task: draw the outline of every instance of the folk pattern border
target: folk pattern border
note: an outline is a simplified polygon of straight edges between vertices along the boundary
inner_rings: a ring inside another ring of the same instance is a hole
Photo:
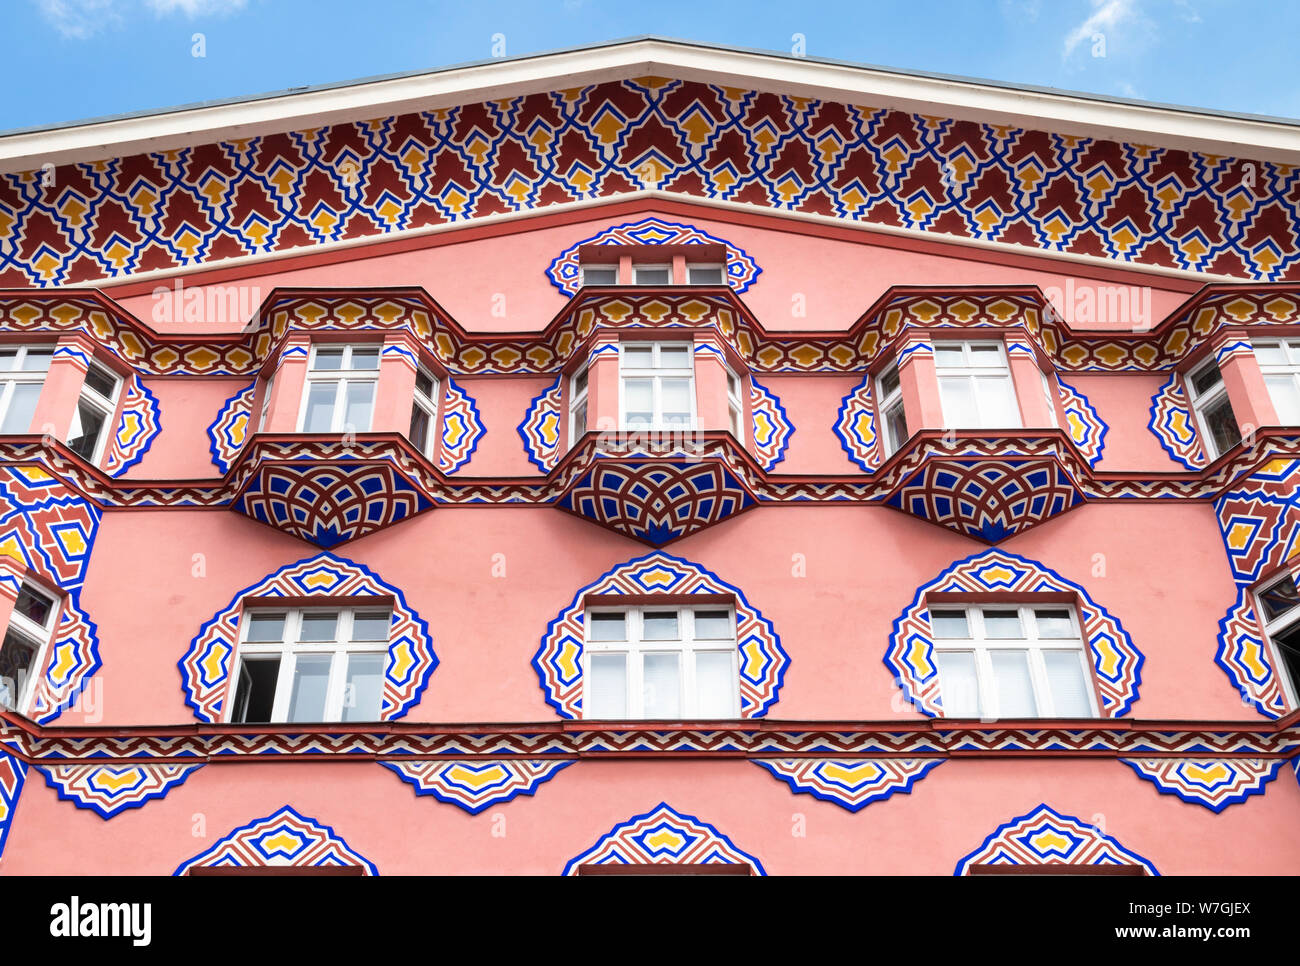
[[[713,826],[694,816],[678,812],[665,802],[647,812],[633,817],[615,826],[592,846],[570,860],[564,868],[564,875],[577,875],[582,865],[631,864],[747,864],[755,875],[766,875],[762,863],[754,856],[739,849],[730,838]]]
[[[789,786],[794,794],[808,794],[819,800],[830,802],[853,813],[875,802],[886,800],[896,793],[910,793],[914,785],[945,760],[941,758],[899,759],[842,759],[806,758],[802,759],[761,759],[754,762]]]
[[[477,761],[381,762],[414,788],[417,796],[430,795],[438,801],[456,805],[473,816],[493,806],[504,804],[521,795],[534,795],[539,787],[574,762],[567,760],[497,760]]]
[[[201,764],[176,765],[128,764],[124,765],[35,765],[50,787],[55,789],[60,800],[71,801],[79,808],[91,810],[107,821],[128,809],[139,808],[149,801],[164,797],[173,788],[183,783]]]
[[[365,875],[379,875],[375,865],[350,847],[332,828],[299,813],[288,804],[269,816],[254,820],[233,830],[208,849],[182,862],[172,874],[178,876],[189,874],[195,867],[245,867],[278,866],[303,867],[362,866]]]
[[[1264,794],[1266,785],[1277,777],[1287,762],[1280,759],[1269,760],[1232,758],[1200,759],[1175,759],[1120,759],[1139,777],[1151,783],[1163,794],[1175,795],[1183,801],[1201,806],[1217,814],[1232,805],[1244,802],[1251,796]]]
[[[1147,875],[1160,875],[1148,859],[1126,848],[1111,836],[1077,818],[1059,813],[1044,803],[1028,813],[1012,819],[997,828],[981,845],[958,861],[954,875],[969,875],[970,867],[977,864],[998,865],[1139,865]]]

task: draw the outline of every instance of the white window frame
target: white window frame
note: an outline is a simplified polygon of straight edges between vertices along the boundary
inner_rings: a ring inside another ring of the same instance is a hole
[[[272,372],[265,382],[263,396],[261,401],[260,414],[257,426],[257,432],[264,430],[268,420],[276,372]]]
[[[1300,339],[1277,338],[1273,339],[1252,339],[1252,345],[1255,351],[1259,368],[1275,410],[1282,425],[1296,425],[1300,422],[1289,424],[1278,409],[1277,398],[1269,384],[1270,377],[1275,380],[1285,378],[1289,378],[1296,393],[1300,396]],[[1278,350],[1288,360],[1284,363],[1266,363],[1259,360],[1259,350],[1264,347]]]
[[[1052,719],[1065,717],[1056,713],[1042,653],[1046,650],[1065,651],[1079,654],[1086,684],[1091,718],[1099,717],[1095,681],[1087,647],[1084,641],[1076,606],[1063,603],[1034,603],[1030,604],[987,602],[969,605],[936,602],[927,606],[928,613],[945,612],[963,612],[971,635],[966,639],[931,636],[934,651],[974,653],[981,720],[997,720],[999,716],[991,714],[997,702],[991,652],[999,650],[1026,651],[1037,718]],[[1019,638],[990,638],[985,634],[983,610],[1017,611],[1024,637]],[[1066,610],[1070,616],[1072,636],[1068,638],[1039,638],[1035,610]]]
[[[332,412],[330,433],[356,432],[369,432],[373,424],[382,356],[382,347],[374,343],[339,344],[331,343],[312,346],[298,414],[296,432],[304,432],[311,389],[315,383],[334,382],[336,386]],[[364,427],[355,427],[349,430],[344,422],[348,384],[371,381],[374,385],[370,413],[370,424]],[[344,353],[339,369],[316,369],[316,362],[318,349],[344,349]],[[351,368],[352,354],[355,349],[373,349],[379,354],[375,369],[355,369]]]
[[[877,410],[880,416],[880,434],[886,458],[891,456],[907,442],[911,434],[897,440],[892,439],[889,423],[889,413],[896,408],[902,411],[904,424],[906,426],[906,411],[904,405],[900,370],[896,360],[884,368],[876,378],[876,391],[879,402]],[[899,384],[887,394],[884,387],[885,377],[892,372]]]
[[[644,658],[647,653],[679,653],[679,720],[690,720],[704,718],[692,704],[696,690],[696,656],[702,652],[730,654],[732,665],[730,680],[734,682],[729,715],[715,716],[717,721],[740,717],[739,670],[739,653],[736,637],[735,607],[728,603],[665,603],[628,606],[589,604],[584,613],[583,695],[584,718],[591,720],[614,720],[591,718],[586,711],[591,705],[591,675],[588,671],[587,655],[600,653],[626,654],[626,718],[618,720],[646,720],[644,705]],[[643,623],[645,613],[676,611],[680,641],[644,640]],[[592,641],[587,629],[591,627],[590,615],[598,613],[623,613],[627,640],[623,641]],[[730,619],[730,638],[697,640],[695,634],[695,615],[696,611],[727,611]]]
[[[17,383],[36,384],[42,388],[47,377],[55,346],[49,345],[2,346],[6,350],[15,350],[10,369],[0,370],[0,425],[8,415]],[[38,351],[47,357],[45,369],[26,370],[22,367],[32,351]],[[14,432],[21,434],[25,434],[31,431],[30,425]]]
[[[673,285],[673,268],[671,262],[667,263],[633,263],[633,285]],[[641,282],[640,277],[641,270],[667,271],[667,282]]]
[[[686,278],[687,284],[696,285],[726,285],[727,279],[726,266],[721,263],[706,262],[702,263],[692,263],[688,262],[686,269],[687,274]],[[715,269],[719,271],[720,275],[719,280],[715,282],[696,282],[691,280],[691,275],[692,271],[697,269]]]
[[[412,418],[417,407],[429,417],[428,436],[420,451],[428,458],[432,459],[437,446],[438,427],[439,380],[433,371],[422,365],[417,367],[416,383],[413,389]],[[431,395],[423,393],[419,387],[419,378],[422,374],[431,381]]]
[[[628,342],[619,344],[619,424],[621,431],[631,432],[627,419],[625,383],[627,379],[650,379],[652,383],[652,410],[651,425],[643,430],[648,432],[661,433],[678,431],[685,432],[694,432],[698,423],[694,361],[694,345],[689,342]],[[689,420],[686,427],[665,425],[663,418],[662,393],[662,379],[688,379]],[[625,348],[652,346],[652,362],[650,367],[628,367],[625,363]],[[659,362],[664,348],[686,350],[688,366],[680,368],[661,368]]]
[[[619,284],[619,264],[598,263],[589,265],[580,265],[581,286],[594,285],[615,285]],[[614,281],[609,283],[588,281],[586,273],[591,270],[613,271]]]
[[[294,666],[299,655],[331,655],[323,722],[342,723],[346,697],[347,657],[354,654],[387,654],[390,640],[371,642],[352,642],[353,622],[357,613],[389,612],[390,635],[392,604],[377,603],[373,606],[280,607],[259,602],[256,606],[245,607],[241,613],[239,641],[233,664],[235,671],[230,677],[224,715],[226,722],[235,723],[236,699],[245,659],[267,659],[278,657],[280,661],[271,724],[288,724],[287,715],[292,694]],[[280,642],[250,642],[246,640],[252,616],[258,614],[284,614],[282,637]],[[337,614],[335,640],[331,642],[304,642],[300,640],[303,616]]]
[[[748,440],[744,425],[744,419],[746,408],[743,399],[743,395],[745,383],[743,378],[724,365],[727,382],[727,392],[730,428],[733,435],[742,444]]]
[[[25,680],[13,682],[18,697],[11,710],[20,713],[26,713],[34,691],[36,680],[41,677],[50,655],[50,647],[63,605],[62,596],[30,578],[23,579],[22,587],[51,601],[50,614],[46,626],[42,626],[21,614],[16,609],[12,611],[6,633],[10,630],[15,630],[30,644],[35,645],[35,654]]]
[[[96,370],[101,374],[113,380],[113,387],[110,396],[106,396],[93,388],[84,380],[78,398],[78,408],[83,402],[102,413],[104,417],[100,433],[91,456],[87,458],[90,463],[97,466],[102,458],[109,439],[114,433],[114,422],[123,382],[122,377],[111,369],[93,360],[89,360],[89,370]],[[68,439],[72,439],[80,419],[79,410],[73,416],[73,423],[69,430]]]
[[[1292,680],[1287,665],[1280,652],[1280,647],[1274,640],[1274,635],[1291,627],[1300,621],[1300,604],[1270,620],[1262,599],[1265,592],[1285,580],[1296,581],[1295,574],[1288,572],[1265,582],[1252,592],[1257,614],[1264,631],[1270,657],[1283,684],[1283,689],[1288,702],[1288,707],[1294,709],[1300,705],[1300,682]]]
[[[1184,380],[1190,405],[1197,427],[1201,434],[1207,455],[1210,460],[1218,459],[1227,450],[1220,450],[1205,415],[1206,410],[1222,400],[1227,401],[1230,410],[1235,418],[1220,367],[1216,359],[1212,357],[1186,372]],[[1195,377],[1212,368],[1218,373],[1218,382],[1205,391],[1198,391],[1195,385]]]
[[[587,413],[590,385],[590,366],[582,365],[569,378],[568,435],[568,444],[571,449],[587,431]],[[579,425],[578,416],[580,409],[583,415],[582,424]],[[579,379],[585,380],[579,390]]]
[[[964,429],[1021,429],[1023,421],[1020,414],[1018,397],[1005,345],[1001,340],[935,340],[935,358],[936,382],[943,411],[945,428]],[[989,381],[997,380],[1005,386],[1010,399],[1014,422],[994,424],[979,412],[979,394],[975,387],[978,380]],[[943,378],[965,378],[971,385],[971,397],[975,411],[972,419],[954,420],[954,415],[943,398],[942,382]],[[972,351],[976,348],[996,348],[1000,359],[998,367],[972,365]],[[963,355],[963,366],[941,366],[939,360],[939,347],[947,348],[960,347]]]

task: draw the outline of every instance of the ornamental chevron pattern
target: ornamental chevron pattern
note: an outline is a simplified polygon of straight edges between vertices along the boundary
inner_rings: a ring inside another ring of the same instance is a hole
[[[664,802],[653,809],[617,825],[602,837],[590,848],[569,860],[564,869],[563,875],[577,875],[582,865],[631,864],[748,864],[755,875],[767,875],[757,858],[737,848],[728,837],[709,824],[693,816],[679,813]]]
[[[1242,803],[1250,796],[1264,794],[1266,784],[1276,778],[1286,763],[1281,759],[1270,760],[1229,758],[1209,759],[1165,759],[1121,759],[1122,763],[1132,768],[1139,777],[1152,783],[1163,794],[1172,794],[1186,802],[1199,805],[1217,813],[1234,804]]]
[[[795,794],[809,794],[820,800],[831,802],[851,812],[856,812],[875,802],[887,799],[896,793],[909,793],[916,784],[944,759],[904,759],[882,758],[853,760],[833,759],[816,759],[756,760],[755,763],[789,786]]]
[[[126,809],[142,807],[149,800],[163,797],[174,787],[181,784],[202,765],[176,765],[134,764],[130,765],[93,765],[35,766],[44,776],[47,784],[57,791],[59,799],[73,802],[80,808],[91,810],[107,821]]]
[[[270,816],[255,820],[230,832],[207,850],[181,863],[172,875],[186,875],[196,867],[244,867],[283,866],[298,867],[361,866],[365,875],[379,875],[375,865],[354,850],[328,826],[301,815],[287,804]]]
[[[1112,837],[1076,818],[1060,814],[1045,804],[1041,804],[1028,814],[1015,818],[1000,826],[978,847],[958,861],[954,875],[960,876],[969,874],[971,865],[1139,865],[1147,875],[1160,875],[1152,863],[1140,855],[1127,849]]]
[[[506,803],[520,795],[533,795],[539,786],[549,781],[560,771],[575,763],[570,760],[515,760],[504,759],[480,761],[381,762],[412,787],[418,796],[431,795],[439,801],[456,805],[473,816],[492,806]]]
[[[387,233],[647,189],[1032,248],[1266,280],[1300,278],[1296,233],[1299,169],[1287,165],[1014,128],[655,77],[641,78],[126,157],[104,159],[0,176],[0,285],[18,287],[79,283]]]

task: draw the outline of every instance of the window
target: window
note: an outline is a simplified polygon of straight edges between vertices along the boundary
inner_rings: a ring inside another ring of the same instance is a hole
[[[688,430],[693,428],[695,414],[693,353],[691,344],[663,343],[629,343],[620,345],[621,395],[621,427],[626,430]]]
[[[1218,365],[1213,359],[1190,373],[1187,380],[1192,406],[1206,442],[1207,455],[1213,460],[1241,441],[1241,435]]]
[[[724,285],[724,270],[722,264],[689,264],[687,268],[687,278],[689,284],[698,285]]]
[[[674,607],[588,608],[585,614],[586,640],[583,708],[585,717],[596,719],[668,719],[733,718],[739,715],[738,657],[732,609],[714,605],[706,607]]]
[[[0,651],[0,707],[20,711],[25,708],[32,690],[34,678],[44,665],[46,649],[51,638],[58,611],[58,607],[54,596],[26,581],[20,589]]]
[[[299,422],[299,432],[318,433],[366,432],[370,429],[378,377],[380,348],[376,345],[314,346],[307,376],[304,400]]]
[[[633,270],[634,282],[638,285],[667,285],[672,284],[672,270],[670,264],[644,264],[642,265],[634,265]]]
[[[1288,574],[1258,593],[1259,613],[1263,620],[1267,637],[1275,653],[1274,665],[1284,669],[1281,674],[1290,707],[1297,707],[1300,690],[1300,594],[1294,574]]]
[[[98,364],[92,361],[86,374],[68,439],[68,447],[88,462],[98,463],[109,434],[108,426],[115,413],[120,380],[117,376]]]
[[[743,428],[743,420],[745,409],[742,399],[741,391],[743,384],[741,379],[729,370],[726,370],[729,418],[729,427],[732,434],[738,440],[743,442],[746,438]]]
[[[1300,340],[1285,340],[1253,342],[1256,358],[1281,425],[1300,425]]]
[[[378,720],[387,655],[391,611],[382,608],[332,609],[249,609],[242,618],[237,680],[229,720],[240,723],[370,721]]]
[[[592,285],[618,285],[618,266],[614,265],[581,265],[582,282],[583,286]]]
[[[1035,606],[988,606],[953,608],[936,606],[929,609],[944,715],[955,718],[1043,718],[1097,717],[1096,704],[1079,625],[1073,609],[1065,605]]]
[[[890,365],[877,379],[877,393],[880,400],[879,409],[886,456],[891,455],[898,450],[909,437],[906,422],[901,385],[897,364]]]
[[[52,356],[52,348],[19,346],[0,349],[0,434],[25,434],[31,431],[38,400]]]
[[[261,402],[260,413],[257,428],[258,433],[265,428],[268,419],[272,396],[274,383],[274,372],[267,380]]]
[[[935,342],[934,356],[946,428],[991,428],[998,429],[1019,428],[1021,424],[1014,388],[1003,345],[999,342]]]
[[[584,367],[571,377],[569,399],[569,443],[571,447],[587,432],[588,414],[588,369]]]
[[[409,438],[413,444],[427,457],[432,458],[436,439],[434,431],[437,415],[437,379],[427,370],[420,366],[416,374]]]

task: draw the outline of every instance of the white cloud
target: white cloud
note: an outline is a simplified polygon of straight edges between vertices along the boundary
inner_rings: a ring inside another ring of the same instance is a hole
[[[232,14],[247,7],[247,0],[34,0],[43,18],[64,37],[74,39],[87,39],[107,26],[121,26],[124,16],[139,6],[143,6],[159,16],[182,14],[192,19],[199,16]]]
[[[1140,19],[1137,0],[1090,0],[1093,9],[1091,14],[1084,20],[1073,28],[1065,37],[1062,55],[1063,59],[1068,58],[1084,41],[1091,41],[1095,34],[1103,34],[1107,31],[1117,31],[1122,25],[1139,23]]]
[[[118,13],[113,6],[113,0],[37,0],[40,13],[62,36],[75,39],[86,39],[103,27],[119,19]]]
[[[1032,23],[1037,21],[1041,10],[1041,0],[999,0],[999,8],[1003,17],[1010,20],[1021,20]]]

